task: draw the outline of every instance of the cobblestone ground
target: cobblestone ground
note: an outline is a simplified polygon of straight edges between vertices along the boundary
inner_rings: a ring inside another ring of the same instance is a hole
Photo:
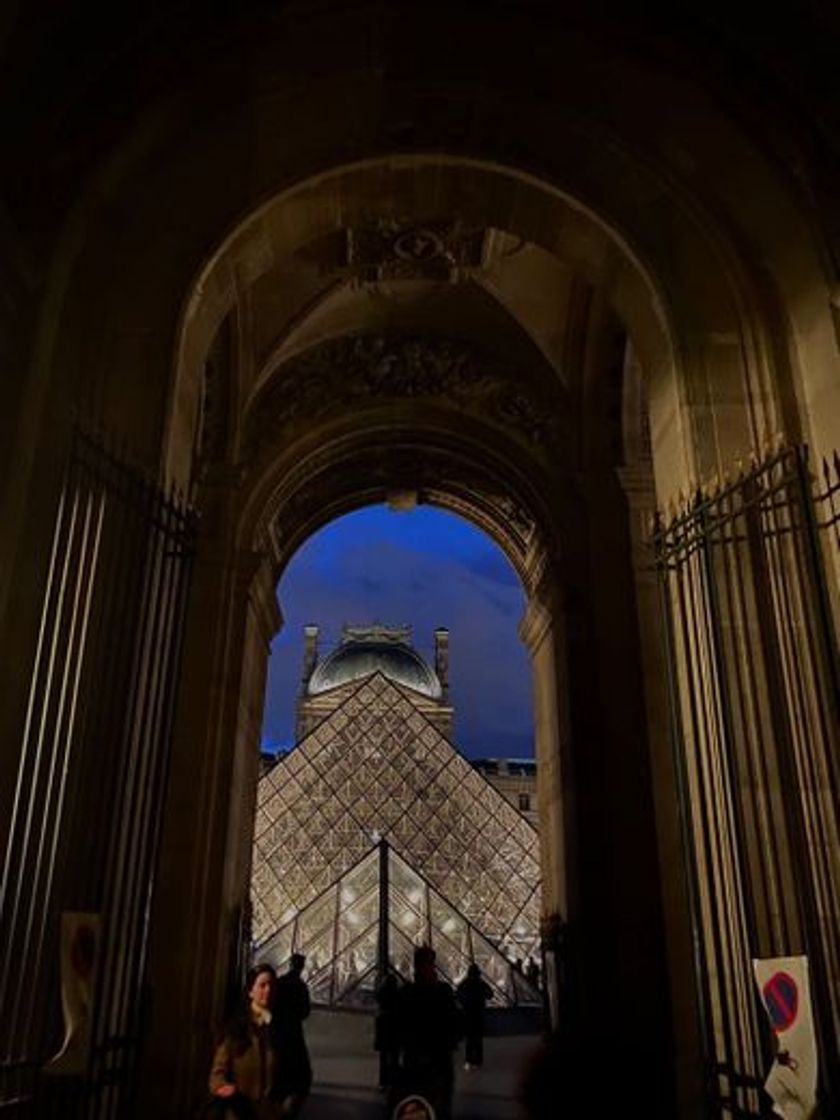
[[[307,1025],[307,1035],[314,1071],[313,1092],[300,1120],[385,1120],[388,1114],[381,1095],[377,1090],[378,1059],[372,1048],[373,1018],[361,1013],[318,1010],[314,1011]],[[539,1021],[533,1017],[502,1014],[488,1028],[494,1032],[485,1039],[485,1064],[480,1071],[464,1071],[462,1052],[456,1054],[456,1088],[454,1104],[454,1120],[520,1120],[521,1113],[515,1101],[515,1086],[522,1066],[539,1041]]]

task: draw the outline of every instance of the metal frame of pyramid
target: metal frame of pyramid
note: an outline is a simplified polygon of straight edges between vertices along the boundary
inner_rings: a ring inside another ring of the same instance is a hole
[[[410,692],[377,673],[359,683],[359,687],[260,780],[255,832],[252,884],[254,942],[262,949],[306,910],[311,918],[324,894],[362,867],[380,839],[386,839],[395,855],[503,958],[525,960],[539,953],[539,860],[537,832],[411,702]],[[416,930],[408,935],[412,945],[422,938]]]

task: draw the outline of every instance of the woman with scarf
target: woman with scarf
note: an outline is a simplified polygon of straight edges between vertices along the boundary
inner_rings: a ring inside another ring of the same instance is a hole
[[[231,1116],[241,1120],[272,1120],[283,1115],[282,1102],[272,1098],[271,1093],[276,1076],[277,1055],[270,1009],[274,995],[275,973],[272,965],[260,964],[249,970],[246,980],[246,990],[242,1008],[225,1030],[215,1050],[209,1080],[212,1101],[205,1115],[211,1120],[227,1120]]]

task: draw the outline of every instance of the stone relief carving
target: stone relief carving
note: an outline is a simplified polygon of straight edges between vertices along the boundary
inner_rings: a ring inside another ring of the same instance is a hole
[[[421,225],[387,217],[378,216],[346,231],[346,257],[343,268],[357,284],[365,284],[408,279],[431,279],[455,283],[465,279],[482,265],[486,232],[482,229],[469,229],[459,222],[430,220]]]
[[[357,335],[324,341],[290,360],[278,373],[256,403],[246,429],[245,444],[247,451],[256,452],[286,427],[323,418],[331,412],[343,412],[352,404],[381,399],[408,400],[423,398],[482,417],[505,428],[535,447],[547,447],[561,438],[556,410],[536,387],[466,343],[452,339]]]

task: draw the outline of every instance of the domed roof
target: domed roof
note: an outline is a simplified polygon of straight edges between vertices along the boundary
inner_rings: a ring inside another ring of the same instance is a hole
[[[425,660],[409,643],[410,631],[406,628],[387,628],[383,627],[355,628],[345,627],[341,644],[315,667],[307,687],[308,695],[317,695],[349,682],[362,679],[379,670],[389,679],[431,698],[440,699],[442,691],[438,676]]]

